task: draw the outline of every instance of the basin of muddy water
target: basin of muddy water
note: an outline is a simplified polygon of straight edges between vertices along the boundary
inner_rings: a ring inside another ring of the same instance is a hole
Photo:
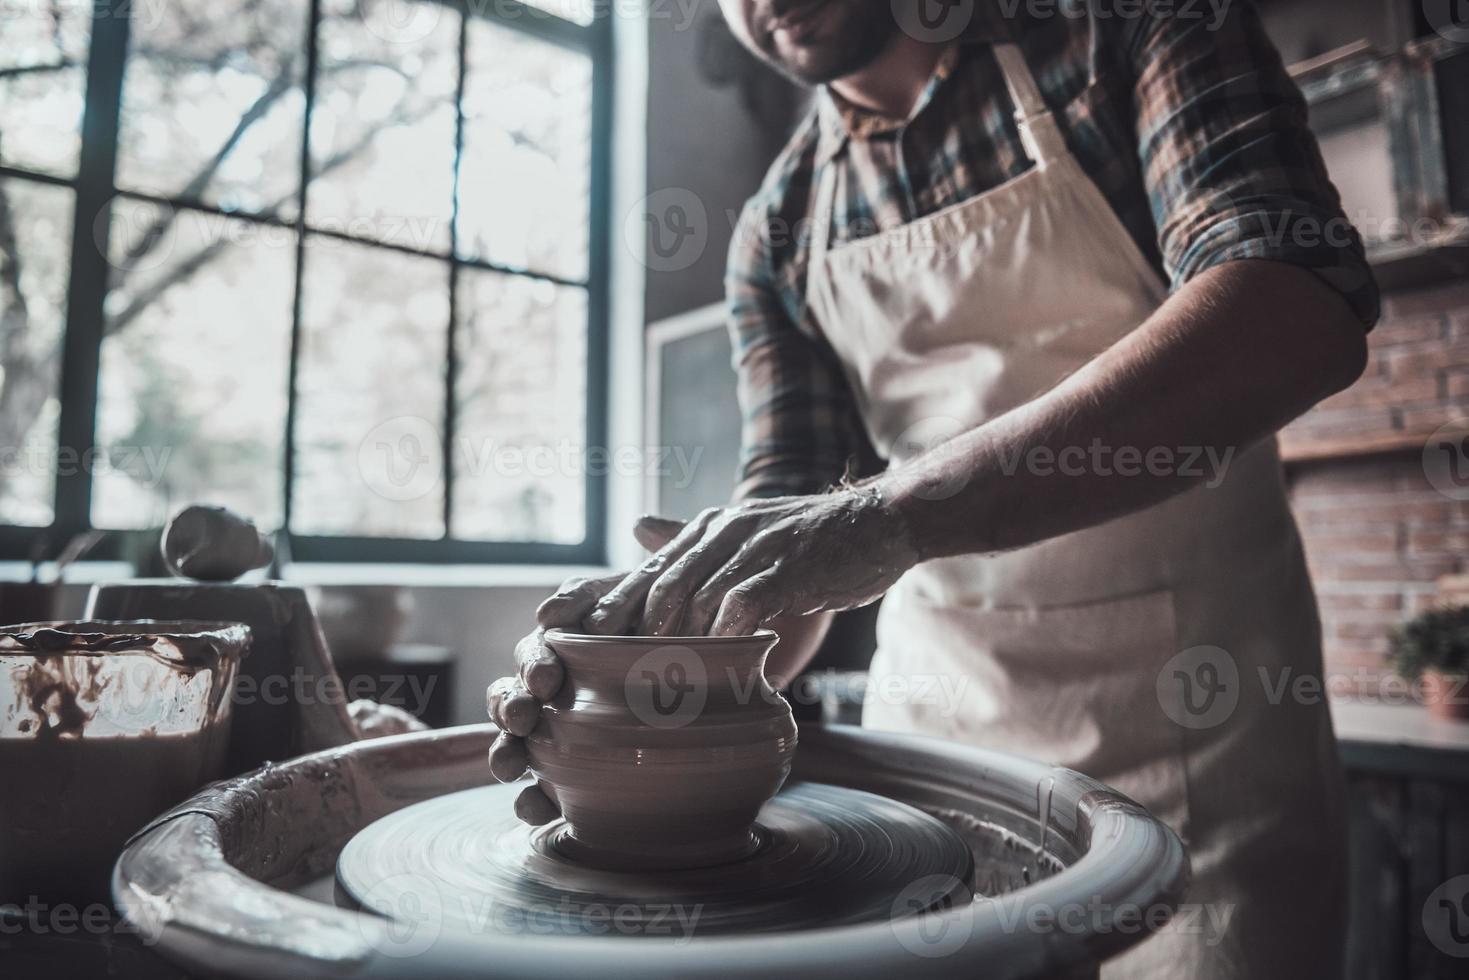
[[[115,866],[112,890],[120,908],[172,961],[205,975],[292,977],[564,977],[568,975],[722,977],[787,975],[1047,977],[1093,977],[1102,961],[1147,938],[1183,898],[1189,864],[1180,839],[1138,805],[1086,776],[1005,754],[840,726],[803,725],[790,781],[760,815],[761,850],[717,875],[699,869],[643,875],[573,865],[544,844],[555,828],[524,828],[510,813],[517,786],[489,785],[484,758],[497,730],[484,725],[365,741],[272,765],[202,791],[136,835]]]
[[[248,630],[236,624],[193,622],[87,622],[20,623],[0,630],[0,906],[19,905],[32,898],[49,903],[90,903],[106,896],[112,862],[130,835],[163,809],[178,804],[206,782],[220,777],[233,714],[228,693],[249,640]]]

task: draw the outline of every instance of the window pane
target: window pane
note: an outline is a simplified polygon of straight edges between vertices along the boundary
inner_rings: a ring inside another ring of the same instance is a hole
[[[526,15],[530,17],[539,16],[536,8],[582,25],[590,24],[594,18],[597,0],[527,0],[531,8]],[[506,10],[514,9],[506,5]]]
[[[295,217],[304,98],[301,87],[305,56],[306,7],[295,0],[216,0],[207,4],[185,0],[154,0],[134,7],[119,140],[118,186],[164,196],[200,199],[219,206]]]
[[[299,365],[293,529],[298,534],[437,538],[443,535],[442,427],[447,336],[449,268],[447,262],[316,237],[311,239],[306,261],[302,340]]]
[[[590,152],[591,64],[586,56],[483,21],[470,21],[465,98],[465,144],[461,175],[459,244],[461,253],[515,268],[526,268],[577,280],[587,276]]]
[[[319,49],[319,75],[311,136],[314,177],[308,197],[308,218],[312,228],[345,231],[357,236],[427,250],[448,251],[456,116],[453,103],[458,74],[459,14],[445,3],[396,0],[324,0]]]
[[[0,7],[0,122],[0,163],[71,178],[77,169],[92,5],[82,3],[46,3],[34,0]]]
[[[57,394],[73,212],[72,191],[22,180],[0,180],[0,320],[4,329],[0,352],[0,454],[0,523],[47,527],[52,521],[57,442],[58,399]]]
[[[585,538],[585,480],[589,462],[585,454],[586,372],[586,293],[580,288],[558,287],[544,281],[466,269],[461,272],[456,346],[459,359],[452,536],[471,540],[579,543]],[[607,460],[593,460],[589,464],[606,468]]]
[[[105,529],[158,527],[175,507],[194,501],[223,504],[250,516],[267,529],[281,522],[282,461],[295,245],[293,231],[195,212],[171,213],[137,201],[119,200],[114,206],[110,249],[115,272],[101,354],[97,442],[102,451],[93,483],[92,522]]]

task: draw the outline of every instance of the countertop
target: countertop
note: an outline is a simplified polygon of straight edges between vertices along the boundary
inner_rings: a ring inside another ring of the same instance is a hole
[[[1420,705],[1379,704],[1333,699],[1331,708],[1342,758],[1348,768],[1382,771],[1407,775],[1469,782],[1469,722],[1436,720]]]

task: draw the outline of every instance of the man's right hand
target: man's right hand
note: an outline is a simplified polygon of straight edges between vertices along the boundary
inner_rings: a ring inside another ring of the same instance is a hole
[[[496,680],[486,692],[490,719],[502,730],[489,751],[490,773],[501,782],[512,782],[525,774],[529,764],[525,739],[538,725],[542,706],[556,695],[564,681],[564,668],[544,641],[545,630],[555,628],[602,633],[626,633],[635,629],[637,622],[598,623],[601,628],[592,628],[583,621],[626,577],[625,572],[598,578],[577,577],[567,581],[537,609],[537,629],[516,645],[517,675]],[[533,825],[541,825],[560,816],[553,789],[537,784],[526,788],[517,799],[514,810],[521,819]],[[683,530],[683,522],[645,516],[634,528],[635,537],[644,548],[655,553]],[[641,595],[635,605],[641,611]]]

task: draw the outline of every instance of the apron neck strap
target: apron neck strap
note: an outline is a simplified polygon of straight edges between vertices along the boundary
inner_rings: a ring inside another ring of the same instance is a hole
[[[811,222],[808,255],[808,275],[819,267],[829,248],[831,225],[833,220],[836,191],[836,166],[834,161],[830,160],[819,166],[819,174],[814,190],[814,206]]]
[[[1045,169],[1053,164],[1071,158],[1064,136],[1041,94],[1038,86],[1018,46],[1012,43],[996,44],[993,49],[1015,109],[1015,119],[1026,150],[1039,169]],[[819,167],[819,174],[814,191],[815,198],[808,255],[808,269],[815,269],[828,251],[837,190],[836,167],[832,160]]]
[[[1023,142],[1030,156],[1039,168],[1043,169],[1070,156],[1064,137],[1052,113],[1045,103],[1038,86],[1018,46],[1011,42],[994,45],[993,50],[1015,108],[1015,119]]]

